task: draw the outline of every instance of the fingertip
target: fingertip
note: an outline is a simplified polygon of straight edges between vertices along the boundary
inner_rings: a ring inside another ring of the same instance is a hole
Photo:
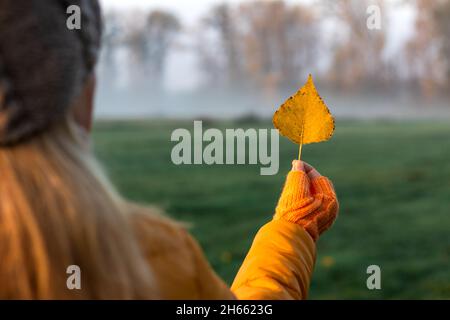
[[[298,160],[293,160],[292,163],[292,171],[304,171],[304,165],[302,161]]]

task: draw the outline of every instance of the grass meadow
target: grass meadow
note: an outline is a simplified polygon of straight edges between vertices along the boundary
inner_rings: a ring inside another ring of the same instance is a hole
[[[303,150],[304,160],[310,163],[334,182],[340,202],[340,215],[335,225],[318,242],[318,256],[310,292],[311,299],[450,299],[450,122],[341,121],[337,123],[335,137],[326,143],[305,146]],[[119,190],[131,200],[160,206],[172,217],[192,223],[192,232],[202,245],[209,260],[219,275],[231,283],[259,227],[271,218],[287,172],[292,160],[297,154],[297,146],[281,136],[280,141],[280,172],[272,177],[259,175],[260,165],[174,165],[171,161],[171,150],[175,143],[170,141],[170,135],[175,128],[193,129],[193,121],[105,121],[96,123],[94,135],[96,151]],[[271,122],[247,121],[204,121],[204,127],[227,128],[272,128]],[[382,271],[381,290],[368,290],[366,286],[366,268],[373,264],[379,265]]]

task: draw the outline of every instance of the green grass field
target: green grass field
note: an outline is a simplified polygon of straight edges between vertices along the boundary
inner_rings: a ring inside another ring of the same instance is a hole
[[[310,293],[310,299],[419,299],[450,299],[450,122],[369,122],[338,122],[335,136],[330,142],[304,147],[304,160],[312,164],[323,174],[333,180],[340,200],[340,215],[335,225],[318,241],[318,256]],[[280,138],[280,173],[274,176],[259,176],[259,165],[175,166],[170,160],[171,149],[176,144],[170,141],[171,131],[176,128],[193,128],[192,122],[137,121],[133,122],[97,122],[95,133],[96,151],[121,192],[132,200],[159,205],[171,216],[193,224],[192,232],[200,242],[214,268],[227,282],[231,282],[245,255],[258,228],[270,219],[291,161],[297,155],[297,147],[284,138]],[[366,286],[366,268],[374,263],[382,268],[382,290],[369,291]],[[253,123],[209,122],[209,126],[220,128],[248,128],[253,127],[272,128],[269,122]]]

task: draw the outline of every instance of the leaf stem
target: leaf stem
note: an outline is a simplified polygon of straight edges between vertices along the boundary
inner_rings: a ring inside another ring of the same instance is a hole
[[[299,146],[299,149],[298,160],[301,160],[301,157],[303,144],[302,142]]]
[[[298,159],[300,162],[301,158],[303,145],[304,135],[304,119],[302,119],[302,124],[301,137],[301,141],[299,145],[299,150]]]

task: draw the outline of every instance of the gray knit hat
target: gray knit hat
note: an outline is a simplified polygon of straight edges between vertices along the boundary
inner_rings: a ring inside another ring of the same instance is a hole
[[[94,69],[100,47],[101,29],[100,9],[97,0],[0,0],[0,146],[11,146],[26,140],[40,133],[64,116],[74,99],[80,94],[87,77]],[[68,18],[67,9],[70,5],[78,5],[81,10],[81,30],[68,30],[66,23]]]

